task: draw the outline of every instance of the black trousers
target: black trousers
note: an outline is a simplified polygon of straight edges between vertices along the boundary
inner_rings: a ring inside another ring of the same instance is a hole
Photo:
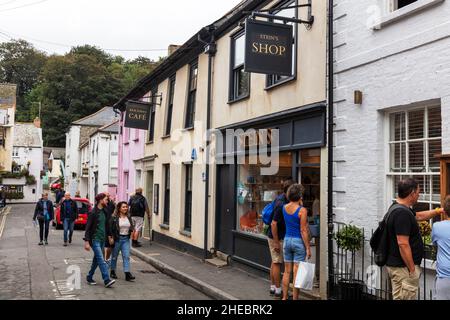
[[[38,220],[39,224],[39,229],[40,241],[43,241],[44,239],[44,226],[45,228],[45,239],[47,242],[49,231],[49,227],[50,221],[42,221]]]

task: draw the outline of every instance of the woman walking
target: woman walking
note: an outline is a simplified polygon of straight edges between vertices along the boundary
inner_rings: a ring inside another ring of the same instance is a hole
[[[33,221],[37,219],[39,226],[39,232],[40,240],[39,245],[43,245],[45,240],[45,245],[48,245],[48,238],[50,221],[54,220],[54,210],[53,203],[48,198],[48,193],[42,193],[42,198],[37,202],[34,213]]]
[[[110,243],[114,243],[111,265],[110,277],[117,280],[116,269],[119,252],[122,252],[123,266],[126,281],[132,281],[136,278],[130,273],[130,237],[134,229],[133,223],[128,213],[128,204],[125,202],[119,202],[113,215],[111,216],[110,225],[111,234],[110,239]]]
[[[286,233],[283,248],[284,261],[285,265],[282,284],[283,284],[283,300],[287,300],[291,273],[293,269],[293,279],[295,281],[299,264],[299,262],[305,261],[306,256],[309,260],[311,256],[309,235],[308,228],[307,209],[303,207],[302,195],[303,191],[303,187],[299,184],[294,184],[287,190],[287,197],[290,202],[283,207],[283,215],[286,225]],[[293,299],[298,301],[299,289],[294,287],[293,292]]]

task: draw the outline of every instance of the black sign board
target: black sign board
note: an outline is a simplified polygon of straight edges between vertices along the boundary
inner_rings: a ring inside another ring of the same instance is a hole
[[[246,19],[246,26],[245,64],[244,69],[247,72],[282,75],[285,76],[292,76],[292,62],[293,29],[292,25],[287,25],[276,23],[251,19]]]
[[[147,103],[133,102],[128,102],[126,108],[126,113],[124,126],[128,128],[133,128],[137,129],[148,130],[149,124],[149,117],[151,105]]]

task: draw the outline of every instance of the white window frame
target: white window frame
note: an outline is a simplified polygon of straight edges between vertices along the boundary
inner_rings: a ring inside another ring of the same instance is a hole
[[[397,110],[390,112],[386,112],[385,117],[385,124],[386,122],[385,133],[386,136],[385,141],[386,155],[385,159],[386,163],[385,170],[386,187],[387,195],[386,210],[388,209],[389,205],[395,198],[395,192],[393,183],[396,176],[428,176],[430,177],[435,176],[439,177],[441,174],[440,170],[436,172],[430,171],[429,166],[429,144],[425,142],[424,154],[425,152],[425,162],[426,172],[408,172],[409,168],[409,142],[432,141],[440,140],[442,144],[442,130],[440,137],[435,137],[429,138],[428,123],[428,110],[431,108],[440,107],[442,113],[442,107],[436,104],[432,104],[427,106],[419,106],[411,108],[412,107]],[[425,110],[424,118],[424,138],[408,140],[409,131],[408,124],[408,112],[415,110]],[[405,152],[406,156],[406,172],[391,172],[391,149],[390,147],[392,143],[406,142],[406,148]],[[405,112],[405,140],[393,141],[390,140],[390,130],[391,126],[390,117],[391,115],[400,112]],[[430,179],[430,185],[428,186],[430,191],[428,199],[419,199],[419,203],[425,203],[429,204],[430,211],[434,205],[440,205],[440,201],[433,201],[433,196],[432,179]],[[421,190],[424,190],[425,186],[421,186]]]

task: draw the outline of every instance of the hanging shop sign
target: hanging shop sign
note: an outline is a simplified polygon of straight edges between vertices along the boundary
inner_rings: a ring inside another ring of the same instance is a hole
[[[148,130],[149,124],[149,120],[150,110],[151,106],[147,103],[132,102],[128,102],[126,106],[126,113],[124,126],[128,128],[133,128],[137,129]]]
[[[246,19],[246,26],[245,64],[244,68],[246,72],[281,75],[286,76],[292,76],[292,64],[293,26],[289,25],[251,19]]]

